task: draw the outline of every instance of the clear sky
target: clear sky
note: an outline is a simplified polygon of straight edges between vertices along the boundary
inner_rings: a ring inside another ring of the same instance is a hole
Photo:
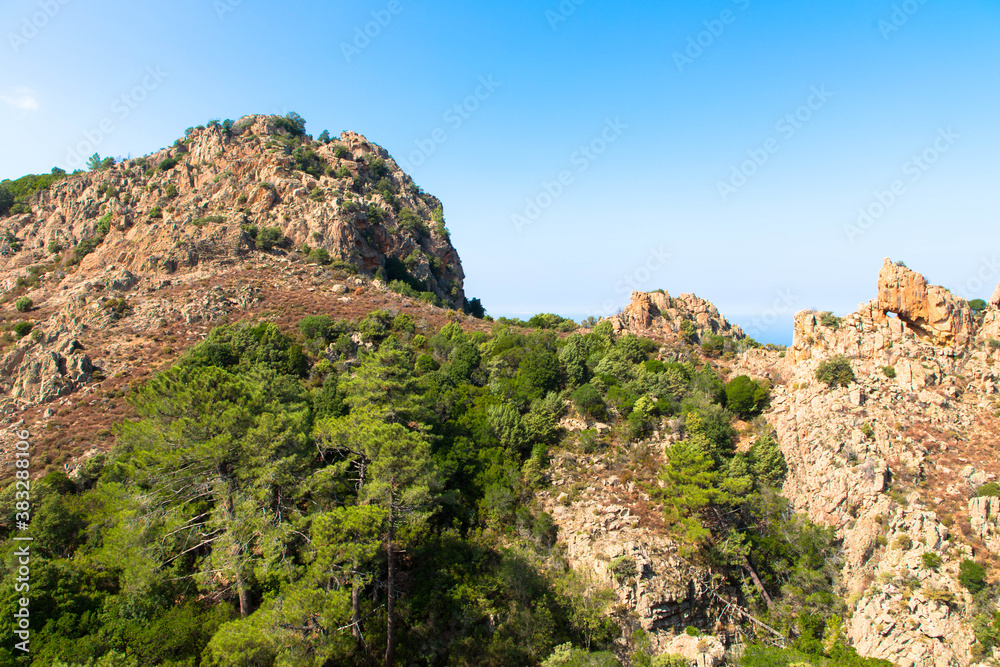
[[[809,307],[846,314],[874,296],[881,259],[892,256],[966,298],[988,297],[1000,278],[997,225],[1000,140],[1000,6],[993,0],[828,1],[730,0],[627,3],[604,0],[512,0],[502,3],[401,0],[265,2],[258,0],[178,0],[156,3],[68,0],[5,0],[0,9],[0,179],[78,164],[92,141],[102,156],[141,155],[171,144],[188,126],[253,113],[301,113],[310,132],[356,130],[387,149],[424,189],[440,197],[467,275],[466,288],[494,315],[526,315],[546,310],[575,318],[611,313],[627,303],[631,286],[706,297],[761,341],[790,342],[792,313]]]

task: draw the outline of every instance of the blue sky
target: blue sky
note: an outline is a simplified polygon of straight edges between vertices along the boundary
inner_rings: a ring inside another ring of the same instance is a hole
[[[547,310],[576,318],[610,313],[627,303],[631,286],[706,297],[761,341],[790,342],[793,312],[810,307],[846,314],[873,297],[881,259],[892,256],[966,298],[987,297],[1000,279],[997,242],[1000,67],[1000,5],[983,0],[947,4],[939,0],[812,2],[750,0],[627,4],[593,0],[486,3],[380,0],[349,3],[180,0],[169,3],[115,3],[104,0],[7,0],[0,9],[0,179],[69,165],[93,142],[103,156],[141,155],[170,144],[189,126],[242,114],[298,112],[307,119],[309,132],[355,130],[389,150],[423,188],[440,197],[467,274],[466,288],[495,315],[524,315]]]

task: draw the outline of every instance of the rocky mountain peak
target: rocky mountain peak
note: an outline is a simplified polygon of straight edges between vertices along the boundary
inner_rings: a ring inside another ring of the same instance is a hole
[[[713,304],[692,294],[682,294],[678,297],[671,297],[667,292],[660,290],[651,292],[632,291],[628,305],[610,320],[616,332],[625,331],[667,341],[675,341],[687,337],[702,337],[709,334],[728,337],[736,341],[747,337],[739,326],[731,324]]]
[[[192,128],[170,148],[86,173],[72,174],[37,192],[26,205],[27,211],[4,219],[6,251],[0,259],[0,284],[9,290],[31,265],[57,260],[63,269],[85,274],[101,274],[112,265],[147,277],[189,271],[199,266],[240,262],[257,253],[283,254],[292,249],[303,250],[319,263],[341,262],[370,277],[402,281],[418,292],[428,292],[452,307],[464,307],[463,270],[444,223],[440,201],[418,188],[386,151],[359,134],[346,132],[326,143],[314,141],[293,118],[273,116],[247,116],[237,121]],[[20,252],[11,252],[11,238]]]

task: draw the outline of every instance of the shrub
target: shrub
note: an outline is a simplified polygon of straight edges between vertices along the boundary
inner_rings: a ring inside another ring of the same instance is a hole
[[[986,570],[984,566],[971,559],[966,559],[961,562],[959,570],[959,583],[973,594],[980,592],[986,585]]]
[[[730,381],[725,388],[728,407],[745,419],[759,413],[767,400],[767,393],[761,385],[746,375],[741,375]]]
[[[17,311],[23,313],[27,312],[31,310],[33,306],[33,302],[30,298],[26,297],[22,297],[15,302],[15,307]]]
[[[93,252],[100,243],[102,239],[94,236],[82,239],[75,247],[69,262],[72,265],[80,262],[87,255]]]
[[[160,172],[164,172],[174,168],[180,163],[179,159],[175,157],[169,157],[160,162],[157,168]]]
[[[600,419],[606,417],[606,408],[603,400],[600,394],[594,386],[590,384],[584,384],[571,394],[571,399],[579,412],[593,419]]]
[[[309,254],[309,259],[314,262],[323,265],[327,265],[332,261],[328,251],[322,248],[314,248]]]
[[[921,556],[921,560],[924,567],[931,570],[937,570],[942,563],[942,558],[937,552],[924,552]]]
[[[882,369],[883,373],[887,378],[892,379],[896,378],[897,374],[895,368],[892,366],[883,366]]]
[[[418,374],[421,375],[438,370],[440,366],[436,360],[430,355],[426,354],[422,354],[417,357],[415,364],[415,369]]]
[[[345,165],[337,169],[334,173],[334,177],[340,179],[351,178],[351,172],[349,168]]]
[[[200,218],[194,219],[191,224],[200,227],[207,223],[211,223],[220,224],[226,221],[224,216],[216,215],[214,216],[208,216]]]
[[[47,250],[50,254],[55,255],[61,253],[63,249],[63,247],[57,240],[53,239],[49,241],[47,246]]]
[[[912,539],[909,535],[903,534],[897,537],[894,541],[893,546],[898,550],[906,551],[912,548]]]
[[[1000,497],[1000,485],[996,482],[989,482],[977,488],[975,493],[975,497]]]
[[[159,206],[154,206],[149,212],[150,219],[160,219],[163,217],[162,208]]]
[[[333,327],[333,320],[327,315],[320,315],[316,316],[308,316],[302,319],[299,323],[299,328],[304,337],[308,340],[315,339],[328,339]]]
[[[989,348],[993,351],[1000,349],[1000,340],[996,339],[989,339],[988,344]]]
[[[983,299],[975,299],[971,301],[970,300],[969,305],[973,312],[980,312],[986,309],[987,305]]]
[[[609,569],[615,581],[621,583],[631,576],[635,576],[635,562],[632,558],[623,555],[615,558],[610,562]]]
[[[683,320],[680,325],[680,332],[683,340],[689,343],[695,343],[698,339],[698,335],[694,326],[690,320]]]
[[[173,199],[178,196],[178,191],[176,187],[172,182],[166,186],[165,193],[168,198]]]
[[[257,247],[263,250],[268,251],[276,247],[288,247],[291,243],[289,239],[283,235],[282,230],[278,227],[265,228],[260,230],[255,240]]]
[[[26,336],[31,332],[34,327],[32,323],[24,321],[16,323],[14,327],[14,331],[18,338],[22,338]]]
[[[697,637],[701,636],[701,632],[696,627],[692,626],[687,626],[685,629],[685,634],[692,637]]]
[[[821,363],[816,372],[816,378],[820,381],[826,383],[830,388],[843,387],[847,387],[856,380],[854,373],[848,360],[842,356],[838,356]]]
[[[370,161],[369,166],[369,171],[372,177],[376,182],[387,177],[390,173],[389,168],[384,159],[380,158],[376,158]]]
[[[275,119],[275,124],[277,128],[285,130],[289,134],[294,137],[305,135],[306,122],[297,112],[291,112],[283,117],[279,117]]]
[[[820,325],[832,328],[836,330],[841,326],[842,319],[833,315],[832,312],[827,311],[819,314]]]
[[[352,158],[352,154],[346,146],[342,145],[338,145],[334,150],[334,156],[339,159],[348,159]],[[346,169],[346,167],[343,168]]]

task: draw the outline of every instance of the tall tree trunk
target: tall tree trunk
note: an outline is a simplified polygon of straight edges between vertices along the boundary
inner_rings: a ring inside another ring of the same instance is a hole
[[[234,570],[241,617],[246,618],[250,612],[250,607],[249,596],[244,578],[242,574],[241,559],[241,547],[237,546],[237,550],[233,555],[235,559]],[[226,500],[226,512],[231,526],[235,525],[236,518],[232,487],[230,487]]]
[[[767,592],[758,574],[752,565],[748,557],[744,554],[743,559],[744,569],[748,572],[756,588],[760,592],[766,603],[768,608],[773,607],[773,602],[770,596]],[[718,521],[724,528],[728,529],[730,522],[724,518],[718,508],[712,507]]]
[[[394,541],[395,532],[394,499],[390,496],[389,508],[387,549],[388,565],[387,596],[387,644],[385,658],[385,667],[393,667],[394,659],[395,627],[395,583],[396,571]]]
[[[238,566],[236,567],[236,579],[237,589],[240,607],[240,613],[242,618],[246,618],[249,614],[249,605],[250,607],[249,597],[243,577]]]
[[[356,579],[353,583],[351,592],[352,612],[352,634],[359,643],[364,645],[364,641],[361,629],[361,625],[360,602],[362,589],[360,584],[360,580]]]

